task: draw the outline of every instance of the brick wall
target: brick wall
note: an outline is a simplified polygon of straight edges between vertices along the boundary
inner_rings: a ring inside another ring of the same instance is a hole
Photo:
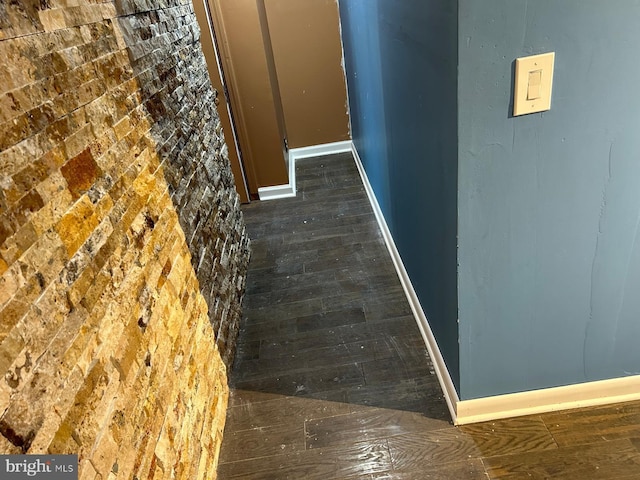
[[[102,2],[94,0],[24,0],[0,4],[0,338],[0,453],[79,453],[81,461],[80,478],[214,478],[227,398],[226,365],[232,357],[248,256],[248,244],[210,86],[198,40],[199,33],[191,4],[183,0],[124,0]]]

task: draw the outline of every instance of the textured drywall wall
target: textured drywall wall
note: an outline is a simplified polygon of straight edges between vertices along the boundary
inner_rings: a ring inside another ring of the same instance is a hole
[[[459,226],[459,290],[462,399],[617,377],[640,373],[640,349],[636,348],[640,332],[640,298],[636,293],[640,280],[640,238],[637,231],[640,218],[640,98],[636,95],[640,66],[634,60],[640,39],[640,5],[636,0],[596,1],[460,0],[459,46]],[[556,61],[552,111],[514,118],[510,117],[513,63],[515,58],[555,50]]]
[[[454,381],[458,386],[458,352],[456,252],[457,142],[456,98],[457,94],[457,11],[455,2],[440,1],[398,0],[392,1],[351,0],[340,2],[340,7],[353,139],[386,219]]]
[[[50,1],[3,2],[0,8],[0,76],[0,340],[0,452],[77,453],[80,458],[80,478],[213,478],[223,429],[227,396],[225,360],[231,359],[248,255],[246,238],[203,59],[195,17],[189,1],[139,2]]]

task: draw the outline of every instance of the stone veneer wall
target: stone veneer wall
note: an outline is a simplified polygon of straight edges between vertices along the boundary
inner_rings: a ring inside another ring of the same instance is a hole
[[[0,453],[79,453],[81,478],[214,478],[227,401],[226,366],[232,359],[248,258],[248,244],[210,86],[200,46],[196,20],[189,0],[98,1],[94,0],[20,0],[0,4],[0,340]]]
[[[246,255],[247,247],[243,223],[239,218],[239,198],[235,193],[234,181],[221,131],[221,125],[214,106],[216,92],[211,87],[207,69],[199,43],[199,31],[190,0],[163,0],[171,6],[160,9],[150,8],[157,1],[123,0],[117,3],[118,18],[140,88],[143,103],[153,120],[151,131],[160,153],[169,190],[193,257],[193,265],[211,312],[211,318],[218,345],[225,362],[229,366],[233,356],[239,326],[241,302],[246,264],[242,264],[242,272],[232,260]]]

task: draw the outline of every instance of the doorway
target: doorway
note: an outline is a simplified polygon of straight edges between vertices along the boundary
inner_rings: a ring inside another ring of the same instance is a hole
[[[194,5],[202,31],[201,40],[213,86],[220,92],[218,109],[223,126],[238,190],[243,202],[258,198],[259,189],[289,183],[287,146],[284,120],[273,59],[269,51],[270,42],[266,21],[266,17],[255,0],[196,0]]]

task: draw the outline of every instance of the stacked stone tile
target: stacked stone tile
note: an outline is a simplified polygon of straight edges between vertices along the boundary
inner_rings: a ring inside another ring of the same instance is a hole
[[[246,255],[247,246],[244,238],[244,224],[239,218],[239,206],[226,149],[221,132],[221,123],[214,107],[215,93],[211,88],[207,70],[199,44],[200,32],[195,21],[190,0],[169,0],[168,7],[161,10],[152,9],[146,1],[123,1],[118,3],[119,22],[132,60],[132,64],[141,88],[142,102],[153,119],[152,134],[158,146],[170,192],[193,256],[193,265],[212,313],[212,320],[220,350],[226,363],[232,360],[239,322],[241,286],[245,271],[239,271],[231,259]],[[232,275],[218,275],[221,270],[226,272],[233,268]]]
[[[86,0],[26,0],[0,3],[0,371],[0,453],[79,453],[81,478],[214,478],[227,401],[226,366],[232,359],[248,256],[248,244],[211,89],[198,40],[199,34],[191,3],[182,0],[92,1]]]

